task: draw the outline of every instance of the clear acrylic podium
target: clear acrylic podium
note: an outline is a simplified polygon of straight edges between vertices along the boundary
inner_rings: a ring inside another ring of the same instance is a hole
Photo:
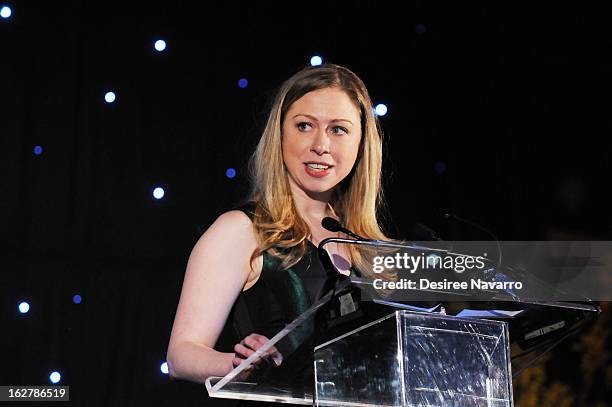
[[[424,406],[465,407],[488,406],[493,407],[512,406],[512,399],[509,348],[507,327],[504,322],[490,321],[477,321],[442,315],[420,313],[398,310],[389,315],[316,347],[314,354],[315,405],[371,406]]]
[[[409,311],[374,303],[350,304],[343,296],[352,295],[350,291],[332,298],[329,294],[272,338],[260,350],[223,378],[213,377],[207,379],[206,386],[211,397],[266,401],[291,404],[326,406],[392,406],[491,407],[512,406],[512,395],[508,330],[506,322],[460,318],[442,314]],[[345,312],[340,323],[329,324],[321,321],[321,316],[333,311],[334,300]],[[279,366],[262,356],[271,351],[278,351],[284,356]]]
[[[539,279],[523,266],[533,260],[530,250],[517,250],[527,259],[505,256],[503,265],[500,242],[392,242],[357,239],[330,238],[322,241],[318,248],[321,261],[328,273],[327,294],[268,341],[265,345],[226,376],[207,378],[206,385],[210,397],[265,401],[290,404],[328,406],[492,407],[513,406],[511,374],[519,374],[543,353],[598,315],[601,310],[593,301],[547,279]],[[441,281],[449,281],[460,286],[474,281],[501,284],[503,288],[450,288],[446,285],[414,289],[407,285],[385,293],[376,287],[376,279],[356,273],[348,278],[340,276],[324,248],[325,243],[332,241],[359,255],[361,270],[369,269],[381,277],[387,272],[396,273],[394,281]],[[488,319],[467,318],[434,311],[439,307],[419,308],[408,304],[426,301],[447,305],[482,302],[491,312],[484,313]],[[466,271],[456,266],[467,265],[467,258],[482,261],[476,270]],[[399,261],[411,256],[415,267],[409,271]],[[523,282],[524,287],[505,288],[504,283]],[[510,341],[521,351],[511,359]],[[524,364],[520,358],[533,352],[537,354]],[[498,252],[496,259],[488,259],[485,253]],[[542,264],[549,264],[551,259],[545,256]],[[454,266],[447,270],[446,262]]]

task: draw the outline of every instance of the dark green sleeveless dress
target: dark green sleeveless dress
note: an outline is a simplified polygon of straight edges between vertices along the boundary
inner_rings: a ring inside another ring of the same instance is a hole
[[[236,300],[217,343],[215,349],[222,352],[233,352],[233,346],[246,336],[252,333],[257,333],[270,338],[305,311],[318,299],[325,284],[327,276],[317,253],[317,248],[309,241],[307,252],[298,263],[287,269],[279,270],[280,260],[266,252],[263,253],[263,265],[261,273],[255,284],[247,290],[241,292]],[[289,336],[283,344],[290,349],[279,349],[283,355],[290,353],[299,347],[312,333],[306,325],[305,329],[299,330]],[[235,208],[244,212],[253,220],[255,204],[251,202]],[[236,406],[273,406],[278,404],[259,402],[242,402],[237,402]],[[216,403],[213,398],[211,402]]]

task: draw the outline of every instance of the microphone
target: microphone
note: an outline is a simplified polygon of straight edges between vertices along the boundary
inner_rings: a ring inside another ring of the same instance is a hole
[[[365,238],[343,227],[339,221],[331,217],[324,217],[321,222],[321,225],[327,230],[333,232],[341,232],[359,241],[373,242],[376,240]],[[333,276],[337,279],[344,279],[347,277],[339,273],[338,273],[330,258],[328,252],[323,247],[328,241],[324,238],[323,244],[318,247],[318,254],[328,275],[329,276]],[[353,269],[357,276],[361,277],[361,272],[355,269]]]
[[[368,239],[356,234],[342,226],[339,221],[333,218],[329,217],[324,217],[321,223],[324,228],[329,231],[334,232],[341,232],[354,238],[360,240],[370,241],[373,239]]]

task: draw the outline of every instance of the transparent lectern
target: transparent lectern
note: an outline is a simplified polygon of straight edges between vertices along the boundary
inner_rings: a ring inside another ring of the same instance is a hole
[[[209,377],[205,383],[210,397],[265,401],[291,404],[325,406],[508,407],[512,406],[511,366],[508,327],[507,323],[502,321],[461,318],[438,312],[424,312],[413,306],[373,298],[363,299],[363,289],[347,278],[340,278],[320,300],[268,341],[263,347],[224,377]]]
[[[432,406],[491,407],[512,406],[512,398],[508,334],[506,322],[468,319],[438,314],[388,308],[389,314],[316,345],[312,337],[296,347],[294,343],[300,331],[312,331],[316,313],[312,308],[274,337],[258,352],[223,378],[209,378],[206,383],[209,394],[213,397],[266,401],[293,404],[331,406]],[[284,356],[279,366],[263,357],[270,350],[279,352]]]
[[[512,406],[512,399],[509,348],[506,323],[494,321],[475,321],[448,316],[419,313],[398,310],[389,315],[316,347],[314,353],[315,405],[376,406],[446,406],[468,407],[477,406]]]

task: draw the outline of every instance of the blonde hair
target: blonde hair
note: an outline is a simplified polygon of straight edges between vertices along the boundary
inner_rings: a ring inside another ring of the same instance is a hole
[[[333,211],[345,227],[362,236],[374,239],[387,239],[378,222],[379,211],[384,204],[381,180],[382,164],[382,129],[373,111],[371,99],[362,80],[349,69],[333,64],[304,68],[283,83],[275,97],[261,138],[249,162],[252,189],[249,198],[257,203],[253,223],[259,245],[251,257],[251,262],[265,251],[281,259],[280,269],[285,269],[297,263],[306,252],[310,232],[306,223],[298,214],[292,195],[282,153],[282,126],[285,115],[293,103],[309,92],[325,88],[339,88],[347,94],[359,109],[361,118],[361,141],[355,165],[349,175],[336,186],[330,202]],[[372,276],[371,267],[356,245],[347,245],[352,263],[362,274]]]

